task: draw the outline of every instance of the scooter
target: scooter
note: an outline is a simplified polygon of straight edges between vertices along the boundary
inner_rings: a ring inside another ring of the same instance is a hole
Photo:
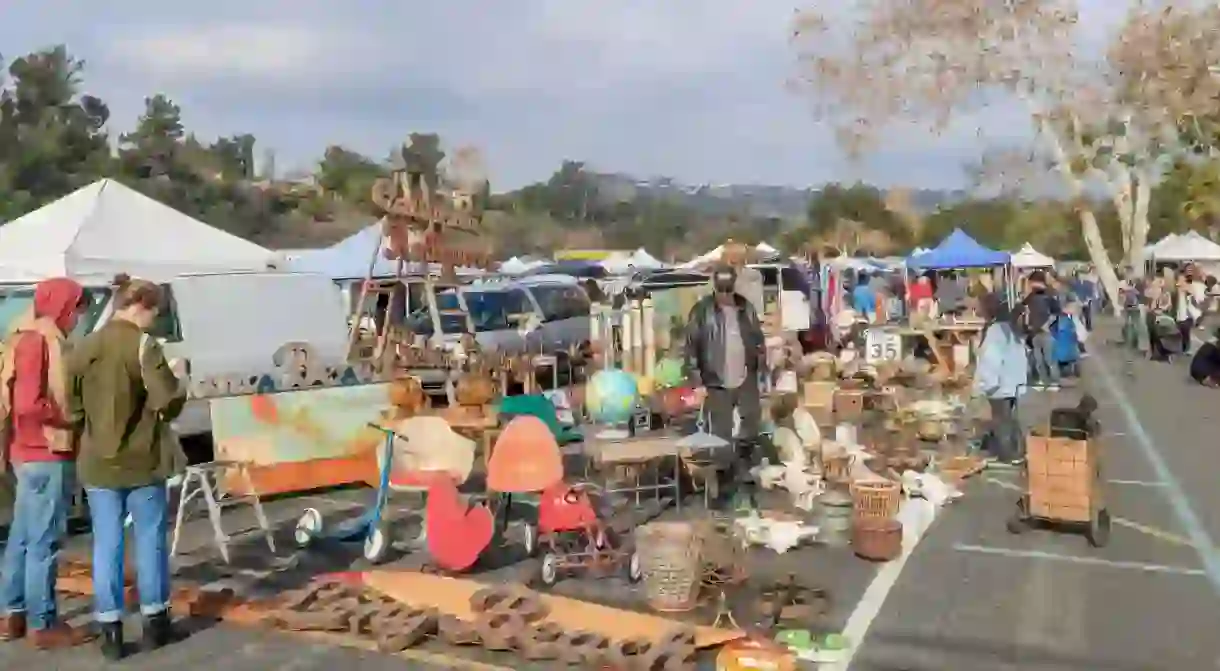
[[[392,470],[394,443],[395,438],[407,439],[391,429],[370,422],[368,426],[382,432],[385,436],[379,467],[379,482],[373,502],[356,521],[324,533],[322,513],[316,508],[306,508],[298,521],[294,531],[294,540],[304,549],[320,539],[345,542],[363,541],[363,557],[375,565],[385,560],[390,546],[390,523],[382,517],[388,500],[390,488],[390,474]]]

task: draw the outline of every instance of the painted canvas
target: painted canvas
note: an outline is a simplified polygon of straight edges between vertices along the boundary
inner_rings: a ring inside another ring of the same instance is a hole
[[[210,399],[212,430],[218,459],[249,463],[256,488],[261,495],[300,491],[360,482],[376,482],[376,449],[384,438],[382,433],[368,425],[378,421],[391,406],[389,382],[310,389],[269,394],[255,394]]]

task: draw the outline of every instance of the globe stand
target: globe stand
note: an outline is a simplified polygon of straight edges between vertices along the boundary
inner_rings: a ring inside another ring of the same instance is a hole
[[[595,437],[600,440],[625,440],[631,437],[630,430],[617,426],[607,426],[597,433]]]

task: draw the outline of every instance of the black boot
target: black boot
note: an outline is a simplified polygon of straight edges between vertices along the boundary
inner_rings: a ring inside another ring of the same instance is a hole
[[[101,636],[101,649],[103,657],[109,661],[116,662],[122,660],[124,653],[123,628],[122,622],[114,622],[100,624]]]
[[[154,615],[146,616],[143,623],[141,648],[145,651],[152,651],[166,646],[175,641],[172,626],[172,620],[168,610]]]

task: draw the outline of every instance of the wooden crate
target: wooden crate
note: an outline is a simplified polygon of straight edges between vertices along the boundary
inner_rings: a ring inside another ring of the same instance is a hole
[[[834,394],[834,409],[837,421],[842,422],[849,422],[858,421],[864,412],[865,391],[859,390],[845,390],[839,389]]]
[[[803,405],[808,406],[832,406],[835,392],[837,388],[837,384],[832,381],[806,381],[803,387]]]
[[[1099,454],[1096,441],[1077,440],[1030,435],[1027,440],[1027,489],[1029,496],[1029,513],[1036,517],[1073,522],[1087,522],[1093,518],[1094,512],[1104,507],[1101,488],[1099,484],[1100,471]]]

